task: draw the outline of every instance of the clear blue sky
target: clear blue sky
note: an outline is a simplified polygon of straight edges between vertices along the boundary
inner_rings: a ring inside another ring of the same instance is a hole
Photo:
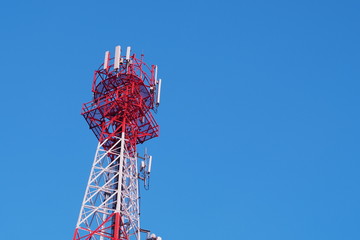
[[[148,64],[159,64],[159,76],[164,79],[162,101],[157,118],[161,126],[161,137],[150,141],[147,146],[154,159],[151,190],[142,194],[142,227],[151,229],[165,240],[202,239],[277,240],[360,240],[359,144],[360,62],[360,5],[359,1],[306,0],[296,1],[275,0],[215,1],[184,0],[180,1],[93,1],[48,1],[2,1],[0,9],[1,123],[1,169],[0,238],[8,240],[64,240],[72,237],[96,147],[96,139],[80,115],[81,104],[91,100],[91,83],[94,70],[100,65],[106,50],[113,50],[115,45],[131,46],[136,53],[144,53]]]

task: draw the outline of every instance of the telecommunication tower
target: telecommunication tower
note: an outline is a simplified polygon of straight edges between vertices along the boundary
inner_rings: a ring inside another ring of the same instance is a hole
[[[131,54],[131,48],[127,47],[125,56],[121,54],[121,47],[116,45],[114,57],[111,57],[109,50],[105,54],[104,63],[95,71],[92,86],[93,100],[84,104],[81,113],[98,140],[98,145],[73,238],[75,240],[141,240],[141,232],[145,233],[147,240],[161,240],[161,238],[140,227],[139,192],[139,180],[143,181],[146,188],[148,187],[152,161],[152,157],[146,153],[141,157],[137,151],[137,145],[158,136],[159,132],[159,126],[154,119],[153,115],[160,103],[161,80],[157,76],[157,65],[148,66],[143,60],[143,55],[138,58],[135,54]]]

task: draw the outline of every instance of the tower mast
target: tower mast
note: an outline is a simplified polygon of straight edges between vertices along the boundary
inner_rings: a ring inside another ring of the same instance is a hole
[[[157,79],[157,66],[153,65],[149,67],[143,60],[143,55],[138,59],[135,54],[131,54],[131,48],[127,47],[125,56],[121,55],[121,46],[116,46],[113,59],[108,50],[105,54],[104,63],[95,72],[92,86],[93,100],[83,105],[82,114],[98,140],[98,145],[73,238],[73,240],[140,240],[142,231],[147,233],[146,239],[161,239],[148,231],[140,228],[139,191],[139,179],[144,181],[147,186],[151,168],[152,157],[146,154],[143,158],[138,155],[137,145],[158,136],[159,132],[159,127],[153,116],[160,102],[160,92],[161,80]]]

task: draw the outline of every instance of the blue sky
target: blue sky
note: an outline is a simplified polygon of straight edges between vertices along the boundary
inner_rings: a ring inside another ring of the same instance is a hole
[[[162,104],[156,117],[161,126],[161,136],[145,144],[154,158],[151,191],[142,191],[142,227],[153,231],[166,239],[317,240],[360,239],[359,147],[360,139],[359,88],[360,22],[358,1],[305,0],[299,1],[202,1],[198,0],[168,1],[67,1],[25,1],[16,0],[3,2],[0,9],[0,65],[2,70],[0,99],[2,108],[0,122],[2,126],[0,137],[2,156],[0,226],[2,239],[55,240],[71,239],[74,230],[96,146],[96,139],[80,115],[81,104],[91,100],[91,84],[93,72],[102,63],[104,51],[114,49],[115,45],[131,46],[135,53],[144,53],[148,64],[159,64],[159,75],[163,80]]]

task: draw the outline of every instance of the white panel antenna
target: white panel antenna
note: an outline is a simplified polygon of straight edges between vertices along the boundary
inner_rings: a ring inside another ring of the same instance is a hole
[[[145,167],[145,162],[143,161],[141,161],[140,171],[142,171]]]
[[[152,172],[151,171],[152,161],[152,156],[149,156],[149,161],[148,165],[149,163],[148,169],[148,173]]]
[[[156,66],[155,64],[155,72],[154,76],[155,80],[154,78],[156,84],[157,81],[158,69],[158,68],[157,64]]]
[[[156,105],[159,105],[160,104],[160,100],[161,88],[161,84],[162,80],[160,79],[159,78],[157,89],[157,94]]]
[[[121,48],[121,47],[119,44],[117,47],[116,45],[115,52],[114,67],[114,69],[119,69],[120,65]]]
[[[127,47],[126,56],[126,60],[130,61],[128,60],[130,60],[131,48],[130,46]]]
[[[104,64],[103,68],[106,69],[108,69],[109,62],[109,58],[110,52],[108,51],[105,52]]]

